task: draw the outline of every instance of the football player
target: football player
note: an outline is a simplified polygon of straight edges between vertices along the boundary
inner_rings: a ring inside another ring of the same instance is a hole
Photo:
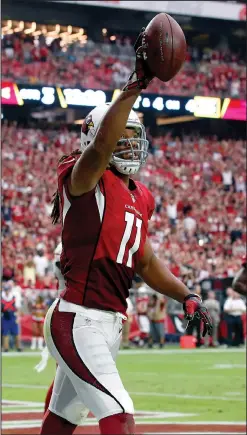
[[[204,322],[204,333],[211,332],[211,320],[198,295],[192,295],[185,285],[171,274],[165,266],[154,254],[147,236],[148,221],[151,217],[154,209],[154,200],[150,192],[142,183],[134,181],[132,177],[145,162],[148,155],[148,144],[144,127],[131,109],[142,90],[146,88],[153,77],[143,60],[142,32],[135,43],[136,59],[135,69],[119,96],[112,104],[96,107],[86,118],[82,126],[81,143],[83,148],[60,160],[58,167],[58,190],[55,196],[52,216],[54,224],[61,218],[62,226],[62,240],[61,271],[65,280],[65,289],[49,309],[45,320],[44,335],[49,351],[58,364],[49,408],[44,417],[40,433],[44,435],[71,435],[79,423],[73,414],[68,412],[69,404],[77,397],[82,409],[87,406],[98,420],[101,434],[135,434],[133,402],[122,384],[115,362],[121,339],[123,321],[126,317],[128,291],[135,272],[152,288],[183,303],[186,317],[190,319],[197,313]]]

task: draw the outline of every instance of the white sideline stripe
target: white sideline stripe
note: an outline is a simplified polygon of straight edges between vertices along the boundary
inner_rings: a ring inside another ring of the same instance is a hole
[[[181,374],[169,373],[169,379],[171,378],[180,379],[184,379],[184,378],[188,379],[189,376],[192,376],[194,380],[194,378],[198,378],[202,379],[203,377],[206,378],[217,378],[217,379],[222,377],[225,378],[226,374],[215,373],[211,374],[207,373],[193,374],[195,373],[186,373]],[[160,377],[160,373],[156,371],[152,372],[137,371],[139,372],[128,370],[128,374],[136,376],[138,375],[145,376]],[[236,376],[234,375],[232,374],[232,376]],[[194,364],[194,359],[193,362]],[[191,365],[191,360],[190,363]]]
[[[211,396],[190,395],[184,394],[161,393],[153,392],[129,392],[130,395],[149,396],[178,398],[185,399],[195,399],[202,400],[207,399],[212,400],[233,401],[237,401],[241,402],[245,401],[245,398],[233,397]],[[2,384],[2,387],[7,388],[15,388],[36,389],[46,389],[49,387],[40,385],[36,386],[35,385],[15,384]]]
[[[33,428],[40,427],[42,423],[42,420],[28,420],[30,421],[24,420],[17,420],[19,421],[7,422],[3,421],[2,424],[2,429],[17,429],[21,428],[24,429],[29,428]]]
[[[20,412],[19,409],[26,409],[27,407],[32,409],[32,407],[36,408],[36,406],[35,404],[31,405],[23,405],[18,404],[20,405],[9,405],[11,406],[2,405],[2,411],[19,412]],[[44,407],[44,403],[43,406],[37,406],[38,409],[43,409]],[[29,413],[29,408],[28,411]]]
[[[25,389],[23,388],[32,389],[46,389],[48,388],[48,384],[47,386],[39,385],[35,386],[35,385],[16,384],[12,384],[6,383],[7,384],[2,384],[2,387],[7,388],[21,388]]]
[[[22,353],[17,352],[13,351],[15,352],[6,353],[2,353],[2,357],[7,358],[17,357],[17,356],[21,358],[22,357],[31,357],[29,356],[37,357],[37,356],[41,357],[41,352],[33,351],[34,352],[29,351],[25,352],[20,352]]]
[[[44,409],[44,405],[43,408],[31,409],[26,410],[28,409],[23,410],[25,409],[15,410],[3,410],[2,408],[2,415],[9,414],[17,413],[18,414],[24,414],[39,413],[39,412],[43,413]]]
[[[221,369],[219,370],[226,369],[243,368],[245,369],[246,368],[246,364],[216,364],[209,369]]]
[[[24,406],[36,406],[43,407],[44,405],[44,403],[42,402],[34,402],[24,401],[8,400],[2,399],[2,406],[7,405],[5,404],[10,404],[12,406],[19,406],[17,405]]]
[[[151,349],[135,350],[121,350],[120,349],[119,354],[124,355],[133,355],[146,354],[150,355],[155,354],[161,355],[186,354],[196,354],[203,353],[201,354],[207,353],[211,354],[212,353],[241,353],[246,352],[246,349],[244,348],[233,349],[229,348],[222,348],[213,349],[215,348],[210,349],[204,348],[206,349],[197,349],[199,348],[191,349],[183,349],[179,348],[177,349],[162,349],[164,350],[155,349],[149,350]]]
[[[212,396],[200,396],[196,395],[176,394],[165,393],[147,392],[129,392],[130,395],[148,396],[165,397],[169,397],[185,399],[195,399],[202,400],[206,399],[213,400],[232,401],[236,401],[245,402],[245,398],[242,399],[238,397],[236,398],[232,397]]]
[[[151,349],[135,350],[120,350],[119,353],[121,355],[144,355],[148,354],[150,357],[152,354],[165,355],[188,354],[192,354],[217,353],[242,353],[246,352],[246,348],[233,349],[229,348],[223,349],[219,348],[215,349],[182,349],[166,349],[162,350],[156,349],[149,350]],[[13,357],[20,357],[31,356],[36,357],[41,355],[41,352],[31,351],[25,352],[18,352],[2,353],[2,357],[6,358]]]

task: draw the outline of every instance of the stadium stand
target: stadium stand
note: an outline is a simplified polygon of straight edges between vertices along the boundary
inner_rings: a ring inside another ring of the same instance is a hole
[[[121,88],[128,78],[134,61],[132,44],[130,37],[115,37],[112,41],[108,38],[104,38],[104,42],[95,42],[88,38],[82,42],[77,41],[67,46],[61,43],[61,38],[54,39],[52,42],[43,35],[35,37],[21,33],[5,35],[2,41],[2,80],[15,81],[22,83],[68,86],[97,89]],[[193,95],[231,97],[244,99],[246,94],[246,72],[244,56],[240,51],[235,52],[226,45],[223,49],[204,47],[188,46],[187,59],[182,70],[174,79],[166,84],[155,78],[148,89],[148,93],[156,93],[170,95]]]

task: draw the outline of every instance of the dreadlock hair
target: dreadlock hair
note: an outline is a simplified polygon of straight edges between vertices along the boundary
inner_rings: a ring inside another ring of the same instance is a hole
[[[60,197],[58,189],[57,189],[55,193],[54,192],[52,200],[53,208],[51,214],[52,223],[55,225],[55,224],[59,222],[60,218]],[[82,151],[79,149],[77,149],[72,152],[72,153],[68,155],[64,155],[59,159],[58,164],[58,165],[66,159],[66,158],[71,157],[82,154]]]

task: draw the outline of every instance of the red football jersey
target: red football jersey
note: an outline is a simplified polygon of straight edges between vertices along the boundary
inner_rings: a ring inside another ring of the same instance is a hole
[[[148,221],[151,217],[154,209],[154,200],[150,192],[142,183],[130,181],[132,191],[125,185],[123,181],[109,169],[105,171],[95,189],[78,197],[71,196],[68,189],[68,178],[76,161],[75,157],[69,157],[58,165],[58,183],[62,209],[62,220],[63,224],[62,237],[63,250],[61,256],[61,270],[66,282],[66,289],[60,294],[64,300],[91,308],[126,313],[127,305],[126,300],[128,296],[136,266],[143,254],[148,228]]]

